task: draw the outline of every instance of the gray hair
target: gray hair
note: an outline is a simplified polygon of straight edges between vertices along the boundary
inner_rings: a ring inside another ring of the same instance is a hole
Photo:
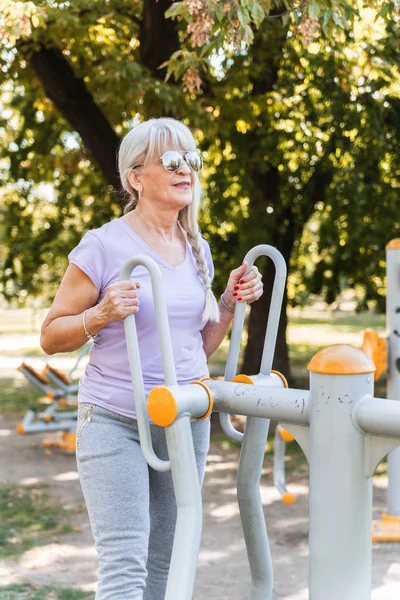
[[[181,122],[171,118],[154,118],[143,122],[136,126],[126,134],[120,145],[118,157],[118,167],[122,185],[124,189],[129,195],[129,199],[124,209],[125,214],[135,209],[139,200],[138,192],[131,185],[128,180],[129,172],[147,164],[157,156],[161,156],[169,144],[185,151],[196,151],[196,143],[190,129]],[[208,268],[198,224],[198,216],[202,192],[202,188],[198,174],[194,173],[195,182],[193,190],[193,196],[191,204],[180,211],[178,219],[187,236],[188,241],[191,245],[197,268],[206,290],[206,299],[203,314],[203,322],[213,321],[218,322],[220,318],[218,304],[212,291]]]

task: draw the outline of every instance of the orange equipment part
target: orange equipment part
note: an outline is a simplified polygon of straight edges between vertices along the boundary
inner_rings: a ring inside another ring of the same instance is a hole
[[[364,336],[362,345],[362,349],[365,354],[367,354],[374,363],[376,368],[374,375],[374,380],[376,381],[380,378],[382,374],[386,373],[388,368],[388,347],[387,340],[371,329],[366,329],[364,332]]]

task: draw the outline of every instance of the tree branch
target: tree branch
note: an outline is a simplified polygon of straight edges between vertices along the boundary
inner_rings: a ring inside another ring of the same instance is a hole
[[[58,48],[42,46],[39,50],[33,51],[30,56],[30,64],[41,82],[47,96],[81,137],[86,147],[99,165],[107,182],[115,188],[120,187],[116,163],[116,155],[119,142],[119,138],[103,113],[95,102],[83,79],[76,77],[69,62]]]

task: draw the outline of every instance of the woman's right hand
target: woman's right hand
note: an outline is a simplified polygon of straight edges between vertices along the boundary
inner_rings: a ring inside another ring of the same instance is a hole
[[[99,303],[98,308],[100,311],[100,318],[108,323],[124,319],[126,317],[131,314],[137,313],[139,309],[139,300],[137,291],[140,287],[140,283],[127,280],[116,282],[110,285],[102,301]]]

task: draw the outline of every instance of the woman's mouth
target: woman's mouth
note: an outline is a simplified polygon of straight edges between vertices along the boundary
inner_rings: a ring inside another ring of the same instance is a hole
[[[187,190],[191,188],[191,185],[189,183],[183,182],[182,183],[174,184],[174,187],[178,187],[176,188]]]

